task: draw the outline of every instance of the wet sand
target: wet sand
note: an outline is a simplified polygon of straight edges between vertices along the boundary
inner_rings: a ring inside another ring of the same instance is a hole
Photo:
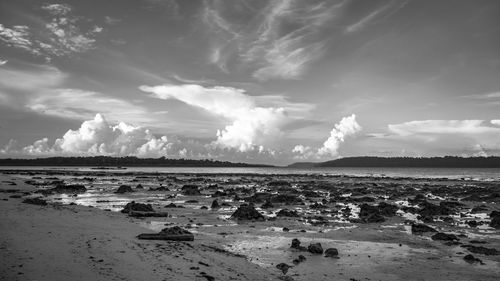
[[[470,264],[462,258],[471,252],[462,246],[479,241],[476,245],[500,250],[500,231],[489,226],[488,213],[498,209],[499,198],[490,195],[498,191],[498,183],[432,179],[323,177],[302,175],[166,175],[56,172],[10,172],[1,177],[1,190],[15,189],[19,191],[0,192],[0,207],[3,215],[0,221],[2,231],[1,248],[4,253],[0,273],[4,280],[208,280],[210,276],[218,280],[277,280],[286,277],[301,280],[497,280],[500,276],[500,255],[472,254],[483,262]],[[167,226],[180,226],[195,234],[195,242],[146,241],[135,239],[139,233],[156,232]],[[440,202],[456,201],[463,204],[448,215],[418,218],[418,202],[409,202],[419,194],[423,193],[425,200],[439,206]],[[359,207],[366,202],[371,205],[387,202],[399,207],[396,215],[386,216],[383,222],[370,223],[360,222]],[[127,202],[133,201],[151,204],[158,211],[170,213],[167,218],[132,218],[119,212]],[[417,235],[411,233],[411,223],[426,223],[441,232],[458,235],[459,242],[435,241],[430,238],[433,233]],[[309,243],[320,242],[323,248],[337,248],[340,255],[336,259],[289,248],[293,238],[299,239],[306,248]],[[238,221],[228,218],[243,202],[253,202],[257,210],[266,217],[266,221]],[[88,190],[82,194],[59,194],[43,195],[33,192],[52,188],[60,179],[69,184],[84,184]],[[272,208],[262,209],[260,195],[268,199],[280,194],[294,194],[301,202],[274,202]],[[42,197],[50,202],[48,206],[39,206],[21,203],[23,198]],[[198,186],[201,194],[184,195],[181,188],[188,183]],[[114,194],[115,190],[124,183],[134,187],[134,193]],[[278,211],[284,208],[297,211],[298,217],[277,217]],[[292,266],[285,275],[275,267],[281,262]],[[307,260],[295,265],[291,262],[302,254]],[[209,209],[213,199],[223,206],[217,209]],[[169,190],[152,191],[162,185]],[[172,203],[183,208],[166,208]],[[483,207],[476,212],[471,212],[471,207]],[[478,224],[473,227],[466,224],[472,220]],[[143,189],[135,188],[140,183]],[[10,198],[14,194],[21,198]]]

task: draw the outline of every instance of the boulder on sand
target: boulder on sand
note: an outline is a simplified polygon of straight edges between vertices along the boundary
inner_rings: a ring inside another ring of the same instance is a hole
[[[365,203],[360,206],[359,219],[360,217],[361,222],[366,223],[371,223],[384,222],[385,218],[381,215],[379,210],[376,206],[372,206]]]
[[[69,193],[74,194],[85,193],[87,190],[84,185],[79,184],[69,185],[62,184],[58,184],[55,188],[50,189],[51,192],[56,193]]]
[[[241,204],[239,208],[231,215],[231,219],[244,220],[265,220],[264,216],[260,213],[254,208],[253,204]]]
[[[302,251],[306,251],[307,249],[306,247],[302,246],[300,246],[301,242],[296,238],[295,237],[292,241],[290,248]]]
[[[431,227],[424,224],[412,224],[411,227],[412,234],[421,234],[427,232],[437,232],[437,230]]]
[[[459,239],[456,235],[444,233],[439,232],[439,233],[434,234],[431,238],[432,240],[449,241],[458,241]]]
[[[217,200],[216,199],[214,200],[213,201],[211,205],[211,209],[219,209],[220,207],[220,206]]]
[[[299,215],[296,210],[282,209],[275,215],[278,217],[299,217]]]
[[[138,239],[147,240],[159,240],[182,241],[194,241],[194,236],[192,233],[177,226],[173,226],[175,227],[165,228],[158,233],[144,233],[137,236]]]
[[[127,203],[121,211],[121,213],[130,213],[131,211],[138,212],[154,212],[154,210],[151,204],[147,204],[137,203],[134,201]]]
[[[28,198],[22,201],[22,203],[37,205],[39,205],[43,206],[47,205],[47,202],[45,200],[38,198]]]
[[[288,265],[284,263],[278,263],[280,264],[276,265],[276,268],[282,271],[284,275],[285,274],[289,271],[287,270],[293,266]]]
[[[197,185],[189,184],[185,184],[181,189],[183,195],[192,196],[200,195],[201,194]]]
[[[320,243],[311,243],[308,247],[308,251],[313,254],[323,254],[323,249]]]
[[[338,258],[338,254],[339,254],[337,249],[335,248],[329,248],[325,250],[325,257],[327,257]]]
[[[494,228],[496,229],[500,229],[500,211],[492,211],[490,214],[491,220],[489,224],[489,226]]]
[[[134,190],[130,187],[132,186],[126,185],[122,185],[113,193],[120,194],[134,192]]]

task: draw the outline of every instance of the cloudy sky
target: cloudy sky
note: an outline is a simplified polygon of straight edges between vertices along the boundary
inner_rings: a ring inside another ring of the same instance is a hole
[[[195,1],[165,0],[49,1],[8,0],[0,2],[0,157],[36,157],[60,155],[136,155],[142,157],[205,158],[256,163],[286,164],[297,161],[319,161],[348,156],[371,155],[385,156],[500,155],[500,1],[418,0],[367,1],[355,0],[332,1],[267,0]]]

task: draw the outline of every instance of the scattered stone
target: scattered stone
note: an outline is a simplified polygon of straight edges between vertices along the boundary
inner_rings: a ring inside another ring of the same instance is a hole
[[[220,207],[220,206],[217,200],[216,199],[214,200],[213,201],[211,205],[211,209],[219,209]]]
[[[299,215],[296,210],[282,209],[275,215],[278,217],[299,217]]]
[[[126,185],[121,185],[114,193],[119,194],[130,193],[135,191],[130,187],[132,186]]]
[[[418,235],[427,232],[437,232],[437,230],[431,227],[424,224],[412,224],[411,226],[411,230],[412,234],[416,234]]]
[[[137,236],[138,239],[149,240],[159,240],[182,241],[194,241],[194,235],[190,232],[177,226],[173,226],[175,227],[165,228],[158,233],[154,234],[146,233],[141,234]]]
[[[184,195],[191,196],[201,195],[199,188],[197,185],[187,184],[189,185],[184,185],[181,189],[181,190]]]
[[[276,265],[276,268],[282,271],[284,275],[285,274],[288,272],[289,268],[293,267],[284,263],[278,263],[280,264]]]
[[[154,210],[151,204],[135,203],[137,202],[134,201],[127,203],[121,211],[121,213],[140,212],[154,212]]]
[[[265,220],[264,216],[260,213],[254,208],[253,204],[241,204],[237,210],[231,215],[231,219],[244,220]]]
[[[449,241],[458,241],[459,239],[456,235],[439,232],[439,233],[434,234],[431,238],[432,240]]]
[[[28,198],[24,200],[21,202],[23,203],[36,205],[45,206],[47,205],[47,202],[44,200],[39,198]]]
[[[493,248],[488,248],[480,246],[466,245],[462,245],[461,247],[465,248],[471,252],[474,253],[488,255],[500,255],[500,251],[497,250]]]
[[[300,263],[305,261],[306,260],[305,256],[301,255],[300,255],[295,259],[294,258],[293,263],[296,265]]]
[[[325,250],[325,257],[327,257],[338,258],[338,254],[339,254],[337,249],[335,248],[329,248]]]
[[[303,246],[300,246],[301,242],[296,238],[295,237],[292,241],[291,246],[290,248],[295,249],[302,251],[307,251],[307,248]]]
[[[365,203],[360,206],[360,210],[359,215],[360,221],[364,223],[373,223],[384,222],[385,218],[381,215],[379,210],[377,207],[369,205]]]
[[[478,263],[483,264],[484,264],[482,260],[473,256],[474,255],[469,254],[463,257],[464,261],[465,261],[470,264]]]
[[[320,243],[311,243],[308,247],[308,251],[313,254],[323,254],[323,249]]]
[[[84,185],[77,184],[73,185],[68,185],[60,184],[53,188],[48,191],[55,193],[68,194],[76,194],[85,193],[87,190]]]

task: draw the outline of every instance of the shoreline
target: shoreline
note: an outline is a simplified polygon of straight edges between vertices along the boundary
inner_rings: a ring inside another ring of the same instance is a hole
[[[387,187],[389,194],[398,194],[395,183],[432,190],[441,186],[467,186],[478,182],[457,180],[357,177],[313,177],[306,175],[287,175],[209,174],[173,174],[113,173],[60,171],[54,174],[49,171],[26,171],[1,174],[0,210],[4,214],[0,220],[0,228],[5,229],[0,245],[6,261],[0,271],[5,280],[210,280],[269,280],[332,280],[496,280],[500,274],[500,256],[473,255],[482,259],[485,264],[469,264],[462,259],[468,251],[458,244],[450,245],[410,233],[404,217],[392,217],[381,223],[337,222],[315,225],[316,217],[334,212],[312,209],[309,204],[318,198],[309,200],[308,205],[286,206],[278,205],[270,211],[261,210],[268,218],[264,221],[234,222],[226,218],[240,203],[216,197],[221,202],[228,202],[229,206],[216,211],[199,208],[215,199],[211,195],[216,190],[261,190],[263,182],[289,180],[293,187],[275,187],[283,192],[311,184],[320,184],[324,179],[335,181],[352,193],[365,190],[365,196],[381,197],[376,186]],[[92,176],[98,178],[85,184],[92,190],[88,195],[55,195],[43,197],[51,202],[49,206],[38,206],[21,203],[22,199],[10,196],[28,197],[37,196],[34,192],[54,185],[55,175],[68,182],[79,182]],[[489,248],[500,249],[500,232],[496,230],[481,231],[455,228],[438,221],[432,225],[443,232],[455,232],[465,244],[474,240],[481,240]],[[151,203],[156,210],[167,211],[170,217],[137,219],[117,212],[103,210],[110,204],[121,206],[133,199]],[[139,233],[153,233],[172,225],[185,227],[195,235],[194,242],[145,241],[135,238]],[[298,239],[305,245],[319,241],[325,248],[334,247],[339,250],[339,259],[334,259],[290,249],[291,239]],[[130,194],[118,195],[107,189],[120,184],[143,184],[145,189]],[[179,187],[186,183],[203,185],[202,194],[193,196],[179,195]],[[300,217],[275,217],[272,211],[293,207],[301,213]],[[347,207],[356,199],[349,196],[344,201],[328,204],[332,209],[337,205]],[[90,195],[110,201],[98,208],[94,201],[86,201]],[[282,274],[276,267],[280,262],[292,265],[287,274]],[[155,192],[147,190],[157,186],[165,183],[170,191]],[[304,255],[307,260],[295,266],[290,262],[299,255]],[[486,187],[497,186],[489,182],[482,184]],[[178,207],[164,209],[173,202]],[[498,209],[498,205],[492,204],[489,209]],[[84,202],[95,206],[85,208]],[[4,192],[10,188],[19,191]],[[12,180],[16,186],[7,185]],[[104,173],[103,184],[99,179]],[[35,185],[26,184],[30,179]],[[44,271],[53,274],[43,276]]]

